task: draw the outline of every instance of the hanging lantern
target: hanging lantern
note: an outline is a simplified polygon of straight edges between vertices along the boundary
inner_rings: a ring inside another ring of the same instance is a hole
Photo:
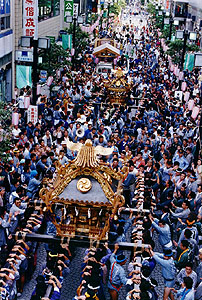
[[[185,91],[187,87],[187,83],[186,82],[182,82],[182,85],[181,90],[184,92]]]
[[[192,100],[189,100],[188,105],[188,109],[189,111],[193,110],[194,104],[194,100],[190,99]]]
[[[191,117],[195,120],[197,117],[200,110],[201,109],[197,106],[195,106],[192,111],[192,113]]]
[[[29,108],[30,104],[30,97],[25,96],[24,99],[24,108],[27,109]]]
[[[174,66],[175,65],[171,64],[170,69],[171,72],[175,71],[174,70]]]
[[[176,75],[177,78],[179,76],[180,70],[177,66],[176,72],[175,76]]]
[[[178,68],[177,66],[176,66],[174,66],[174,72],[173,70],[174,74],[175,76]]]
[[[71,50],[71,54],[73,57],[75,53],[75,49],[73,47]]]
[[[184,95],[184,100],[187,101],[188,101],[190,96],[190,92],[186,91]]]
[[[53,80],[53,76],[49,76],[47,80],[47,86],[50,86],[52,84]]]
[[[19,121],[19,114],[17,112],[13,112],[12,115],[12,124],[15,125],[13,126],[18,125]]]
[[[41,94],[41,85],[38,84],[37,87],[37,95]]]
[[[185,73],[181,72],[179,74],[179,80],[183,80],[184,78],[184,74]]]

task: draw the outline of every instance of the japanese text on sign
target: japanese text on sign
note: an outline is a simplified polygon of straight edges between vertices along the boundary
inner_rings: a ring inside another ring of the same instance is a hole
[[[66,23],[66,17],[69,16],[73,16],[73,1],[71,0],[65,0],[64,5],[64,20]]]
[[[27,122],[31,122],[35,125],[37,123],[38,119],[38,107],[36,106],[30,105],[27,112]]]
[[[36,39],[38,38],[38,0],[24,0],[23,13],[23,34],[24,36],[33,37]]]

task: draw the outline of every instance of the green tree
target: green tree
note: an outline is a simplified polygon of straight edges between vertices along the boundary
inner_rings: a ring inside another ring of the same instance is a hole
[[[166,26],[165,28],[165,25],[163,30],[162,33],[161,38],[164,38],[166,40],[166,44],[170,43],[171,42],[167,39],[169,39],[170,29],[170,25]],[[176,30],[175,26],[173,24],[172,26],[172,34],[175,34]]]
[[[154,4],[150,3],[148,3],[147,6],[147,10],[149,14],[154,16],[156,13],[156,9]]]
[[[121,10],[125,8],[126,7],[126,3],[125,0],[120,0],[116,3],[113,3],[113,5],[110,5],[110,13],[114,13],[116,17],[117,16],[120,14]]]
[[[115,3],[111,6],[110,7],[110,13],[114,13],[115,16],[118,16],[121,10],[121,7],[117,4],[119,3]]]
[[[39,55],[41,58],[42,56],[42,64],[39,64],[38,67],[41,70],[45,70],[48,72],[48,76],[52,75],[53,77],[55,74],[56,70],[65,65],[71,64],[69,63],[68,57],[70,56],[69,51],[63,49],[63,47],[55,43],[53,44],[52,44],[50,49],[49,50],[41,51]]]
[[[95,23],[96,22],[98,18],[98,14],[94,13],[92,13],[91,18],[92,23]]]
[[[166,53],[171,56],[172,59],[174,63],[179,63],[181,61],[181,57],[184,43],[183,40],[174,40],[176,41],[169,42],[168,45],[169,48]],[[187,52],[192,52],[190,51],[196,52],[200,50],[200,49],[197,45],[193,44],[187,44],[186,49]]]
[[[10,127],[11,119],[11,114],[12,116],[11,110],[5,108],[5,103],[1,101],[0,104],[0,122],[1,126],[0,131],[0,136],[2,140],[0,144],[1,144],[0,151],[0,159],[4,161],[6,161],[7,156],[3,154],[10,149],[11,137],[11,131]]]
[[[75,54],[77,57],[80,52],[81,54],[81,51],[86,49],[86,48],[89,43],[89,34],[81,30],[80,26],[76,26],[76,32],[75,37],[76,35],[75,44]],[[67,34],[73,34],[73,25],[71,24],[69,29],[67,29],[65,30],[69,33]]]

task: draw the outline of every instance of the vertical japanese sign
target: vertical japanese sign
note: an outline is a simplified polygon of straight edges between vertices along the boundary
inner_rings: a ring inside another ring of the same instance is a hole
[[[23,11],[23,35],[25,36],[34,37],[34,39],[38,39],[38,0],[24,0]]]
[[[73,1],[65,0],[64,3],[64,20],[66,23],[66,17],[69,16],[73,16]]]
[[[27,111],[27,123],[30,122],[31,122],[35,125],[37,123],[38,119],[38,107],[36,106],[30,105]]]
[[[78,3],[74,3],[73,8],[73,16],[74,18],[78,17],[79,4]]]

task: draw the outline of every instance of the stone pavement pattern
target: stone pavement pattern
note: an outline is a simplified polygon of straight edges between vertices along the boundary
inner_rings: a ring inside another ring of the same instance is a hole
[[[76,250],[76,254],[71,263],[70,268],[70,274],[65,278],[62,289],[60,300],[72,300],[75,295],[76,295],[76,291],[80,283],[81,266],[85,251],[85,249],[78,247]],[[38,249],[37,256],[37,265],[34,273],[31,280],[25,286],[22,296],[17,299],[22,300],[30,300],[33,291],[36,285],[36,279],[41,269],[41,265],[46,261],[46,252],[44,244],[40,244]],[[156,279],[159,285],[157,289],[157,292],[159,296],[159,300],[163,300],[163,289],[164,285],[162,276],[161,275],[161,267],[157,264],[155,269],[153,272],[152,277]],[[120,292],[119,300],[126,300],[126,289],[123,287]],[[158,242],[157,234],[154,232],[154,240],[156,244],[155,251],[161,251],[161,248]],[[125,267],[127,273],[127,265],[129,262],[130,252],[126,251],[124,253],[127,257],[127,263]],[[106,296],[106,300],[111,300],[107,291],[107,287],[104,287],[104,291]],[[129,242],[129,237],[130,233],[128,233],[127,238]]]

